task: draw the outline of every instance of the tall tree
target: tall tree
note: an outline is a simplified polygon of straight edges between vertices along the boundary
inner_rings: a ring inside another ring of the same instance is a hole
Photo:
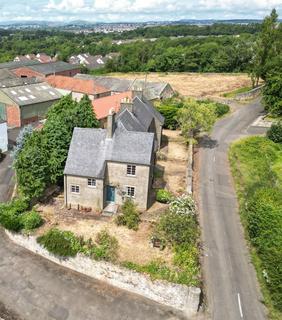
[[[253,47],[254,55],[251,64],[251,70],[250,74],[254,85],[258,85],[259,80],[260,78],[264,80],[266,79],[268,71],[267,66],[271,60],[276,57],[279,53],[279,46],[282,46],[279,43],[279,39],[281,35],[281,27],[278,21],[278,15],[275,9],[273,9],[270,15],[265,17],[262,24],[262,29]]]

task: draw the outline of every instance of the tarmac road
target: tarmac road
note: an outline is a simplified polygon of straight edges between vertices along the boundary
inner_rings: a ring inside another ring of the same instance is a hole
[[[247,246],[240,221],[238,210],[238,205],[234,188],[228,160],[228,150],[230,143],[238,138],[262,132],[261,128],[250,127],[251,123],[259,116],[263,109],[258,99],[248,105],[237,107],[235,112],[229,116],[217,122],[213,130],[210,138],[206,138],[201,145],[199,157],[200,165],[198,194],[199,198],[200,220],[204,248],[203,267],[207,293],[208,310],[212,319],[217,320],[237,320],[241,319],[252,320],[261,320],[266,319],[265,311],[261,300],[261,296],[254,268],[251,262]]]

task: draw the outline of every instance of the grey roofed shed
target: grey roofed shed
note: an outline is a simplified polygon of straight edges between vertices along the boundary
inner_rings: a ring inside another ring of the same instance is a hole
[[[73,134],[65,167],[64,174],[69,175],[90,177],[97,178],[104,178],[105,166],[107,161],[138,164],[143,165],[151,165],[153,153],[154,139],[154,134],[145,132],[129,132],[117,127],[111,140],[107,138],[107,129],[75,128]]]
[[[27,68],[31,69],[36,72],[46,75],[50,75],[55,73],[58,72],[73,70],[73,69],[80,68],[80,66],[71,64],[63,61],[58,61],[54,62],[46,63],[42,63],[35,65],[30,66]]]
[[[142,90],[144,95],[147,100],[152,100],[159,99],[167,86],[171,86],[166,82],[152,82],[139,79],[131,80],[105,76],[95,76],[83,74],[78,74],[73,77],[80,79],[85,79],[92,80],[114,92],[121,92],[133,90],[137,91]]]
[[[32,60],[28,60],[30,61],[13,61],[4,63],[0,63],[0,69],[6,68],[7,69],[16,69],[22,67],[27,67],[36,65],[40,65],[41,63],[38,61]]]
[[[4,93],[13,101],[20,106],[35,104],[47,101],[59,100],[63,96],[59,92],[48,84],[44,82],[43,83],[39,83],[27,85],[5,88],[0,88],[0,90]]]

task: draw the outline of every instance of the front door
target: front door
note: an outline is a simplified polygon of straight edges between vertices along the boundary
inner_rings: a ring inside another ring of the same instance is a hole
[[[106,201],[109,202],[115,202],[115,187],[111,186],[107,186],[106,195]]]

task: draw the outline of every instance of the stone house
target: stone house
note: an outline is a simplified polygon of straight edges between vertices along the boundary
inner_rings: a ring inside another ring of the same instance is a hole
[[[64,172],[65,205],[69,207],[80,208],[82,207],[100,211],[104,210],[108,206],[116,206],[121,205],[128,198],[132,199],[140,210],[146,210],[150,205],[150,199],[153,176],[154,156],[154,134],[149,132],[135,132],[125,130],[119,122],[115,120],[115,114],[113,109],[108,116],[108,120],[107,129],[75,128],[70,146],[67,160]]]

